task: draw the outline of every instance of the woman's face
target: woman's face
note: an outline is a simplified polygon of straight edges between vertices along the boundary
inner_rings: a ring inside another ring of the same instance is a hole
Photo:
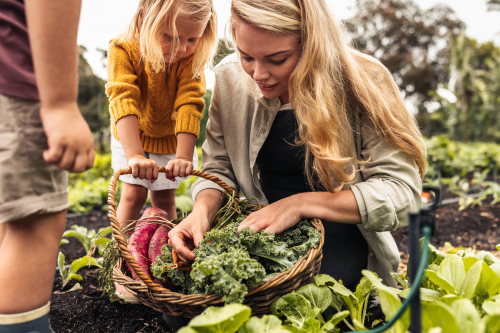
[[[288,82],[290,76],[296,66],[300,56],[300,42],[299,37],[292,35],[274,35],[268,31],[260,28],[257,28],[243,21],[238,20],[235,29],[237,49],[240,55],[241,63],[246,73],[252,77],[259,87],[263,95],[267,98],[279,98],[282,105],[289,103]]]

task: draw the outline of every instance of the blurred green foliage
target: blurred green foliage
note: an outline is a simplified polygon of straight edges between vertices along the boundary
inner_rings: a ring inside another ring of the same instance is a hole
[[[500,145],[493,143],[476,142],[470,143],[465,143],[449,140],[446,135],[439,135],[426,140],[426,144],[428,148],[429,164],[426,172],[426,176],[431,178],[435,177],[434,172],[436,167],[441,167],[442,177],[452,177],[456,175],[463,177],[472,172],[484,172],[486,169],[492,171],[492,165],[490,161],[497,161],[497,168],[500,167]]]

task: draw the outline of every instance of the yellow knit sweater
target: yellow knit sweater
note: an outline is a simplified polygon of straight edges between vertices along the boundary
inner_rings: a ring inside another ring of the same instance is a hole
[[[192,63],[193,56],[188,57],[171,64],[169,69],[156,73],[148,65],[141,62],[141,56],[136,44],[128,40],[118,37],[110,41],[108,56],[108,82],[106,86],[106,93],[110,99],[111,133],[115,138],[119,139],[116,127],[118,120],[129,115],[136,115],[138,119],[141,143],[144,151],[159,154],[171,154],[176,152],[177,144],[176,136],[178,132],[192,133],[198,137],[202,112],[204,107],[205,79],[203,75],[199,79],[193,78]]]

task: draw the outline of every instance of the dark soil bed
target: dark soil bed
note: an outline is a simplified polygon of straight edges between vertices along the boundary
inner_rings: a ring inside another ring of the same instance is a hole
[[[61,279],[57,275],[54,284],[54,293],[51,299],[51,323],[55,333],[70,332],[121,332],[125,333],[148,332],[173,332],[163,321],[160,313],[143,305],[121,304],[117,302],[111,303],[107,297],[101,297],[102,291],[97,282],[98,274],[98,269],[82,269],[79,273],[83,276],[82,289],[77,291],[66,293],[56,293],[61,287]],[[491,198],[484,202],[481,207],[470,207],[460,212],[458,210],[458,204],[452,204],[441,207],[437,211],[437,225],[436,234],[431,243],[437,247],[442,247],[445,242],[450,242],[453,246],[474,247],[478,250],[496,251],[495,245],[500,243],[500,238],[497,232],[497,225],[500,221],[500,204],[490,206]],[[97,211],[88,214],[68,217],[67,230],[74,224],[97,230],[101,227],[109,227],[109,220],[106,212]],[[61,250],[66,256],[66,264],[86,254],[82,246],[75,238],[69,238],[70,244],[61,246]],[[408,238],[408,228],[402,228],[392,233],[400,250],[403,264],[407,262]],[[367,311],[372,313],[366,327],[371,328],[371,321],[384,318],[379,306],[374,306]],[[449,198],[454,196],[445,192],[445,198]],[[341,326],[343,331],[349,331],[346,326]]]

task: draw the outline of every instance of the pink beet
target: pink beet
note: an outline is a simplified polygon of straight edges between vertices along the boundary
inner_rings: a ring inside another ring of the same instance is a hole
[[[136,261],[141,268],[143,272],[151,278],[152,276],[150,269],[150,263],[148,259],[148,250],[149,244],[153,236],[160,225],[156,223],[150,223],[160,217],[165,218],[169,218],[166,212],[158,208],[147,208],[136,225],[134,232],[129,239],[128,244],[128,248],[131,255]],[[140,279],[132,268],[127,264],[128,268],[132,275],[132,279],[138,280]]]
[[[175,226],[169,223],[165,223],[160,226],[156,231],[150,242],[149,247],[148,253],[149,259],[150,264],[154,262],[158,256],[160,256],[163,245],[168,244],[168,234],[170,230]],[[173,285],[169,278],[164,278],[165,282],[155,281],[156,282],[171,290],[175,290]]]

